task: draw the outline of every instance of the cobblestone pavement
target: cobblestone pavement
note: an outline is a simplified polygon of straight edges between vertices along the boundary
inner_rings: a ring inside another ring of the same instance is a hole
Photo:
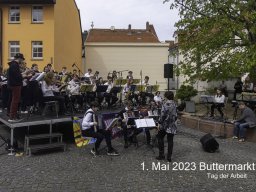
[[[207,153],[203,151],[199,140],[204,134],[200,132],[182,127],[180,127],[179,132],[174,139],[174,147],[173,162],[169,164],[166,160],[160,163],[162,170],[154,170],[151,168],[159,162],[155,160],[158,150],[154,149],[155,153],[144,145],[142,145],[145,140],[143,134],[138,138],[141,146],[137,150],[134,146],[130,146],[127,150],[123,148],[123,139],[117,139],[113,141],[113,146],[120,152],[120,156],[116,157],[111,157],[107,156],[105,151],[101,151],[102,156],[94,157],[90,154],[91,145],[84,148],[77,148],[72,144],[68,144],[68,151],[42,154],[29,157],[23,156],[20,157],[10,156],[1,148],[0,163],[1,161],[0,174],[0,192],[18,191],[31,192],[36,191],[45,192],[50,191],[59,192],[57,191],[66,192],[91,191],[95,192],[102,191],[107,191],[111,192],[120,191],[158,191],[191,192],[195,191],[218,192],[255,191],[256,185],[256,171],[226,171],[200,170],[200,163],[213,164],[211,163],[232,164],[256,163],[256,143],[246,142],[242,144],[230,139],[217,139],[220,145],[220,151],[217,153]],[[241,176],[246,174],[247,178],[230,178],[232,173]],[[184,165],[191,170],[184,170]],[[228,174],[227,178],[219,178],[224,176]],[[104,140],[101,147],[105,146]],[[172,170],[176,167],[178,170]]]

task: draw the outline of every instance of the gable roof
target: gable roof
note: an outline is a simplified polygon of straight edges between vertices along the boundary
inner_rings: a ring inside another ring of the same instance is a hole
[[[155,31],[154,26],[149,24],[147,21],[146,25],[146,29],[132,29],[130,24],[127,29],[114,29],[114,27],[111,27],[111,29],[90,29],[90,30],[87,37],[86,42],[116,42],[137,43],[141,42],[146,43],[158,43],[160,42]]]
[[[0,4],[55,4],[56,2],[56,0],[0,0]]]

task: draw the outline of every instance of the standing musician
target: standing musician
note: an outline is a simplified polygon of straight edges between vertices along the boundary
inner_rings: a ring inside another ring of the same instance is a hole
[[[9,99],[8,103],[9,103],[7,111],[7,113],[9,112],[10,119],[8,121],[13,123],[19,121],[17,114],[18,109],[18,105],[20,101],[21,92],[22,84],[22,76],[20,68],[25,59],[23,55],[24,54],[19,53],[14,56],[14,60],[8,63],[9,67],[7,73],[7,84],[10,91]]]
[[[65,99],[64,97],[60,95],[58,96],[55,95],[54,92],[60,92],[60,91],[65,85],[60,86],[59,88],[55,85],[54,78],[54,73],[52,72],[48,72],[45,76],[41,86],[42,91],[43,95],[43,100],[44,102],[49,101],[58,101],[59,105],[59,114],[62,115],[67,115],[66,110],[65,103]]]
[[[156,157],[157,160],[165,160],[164,143],[164,138],[166,134],[167,136],[168,147],[167,160],[171,163],[171,159],[173,150],[173,140],[175,133],[176,135],[177,128],[176,124],[177,114],[176,104],[174,101],[174,95],[172,91],[167,91],[169,92],[165,92],[164,96],[167,100],[166,101],[162,106],[161,110],[161,114],[159,120],[159,124],[158,129],[159,131],[157,135],[159,148],[159,156]]]
[[[118,78],[117,75],[117,74],[116,70],[113,70],[112,74],[112,78],[113,82]]]
[[[218,88],[217,87],[216,94],[214,97],[214,102],[211,106],[211,113],[210,117],[213,117],[214,115],[214,111],[216,107],[219,112],[221,116],[222,119],[224,115],[222,109],[224,106],[225,99],[225,95],[223,94],[222,93],[220,89]]]
[[[82,135],[86,137],[91,137],[96,138],[95,146],[91,151],[92,154],[96,156],[97,155],[99,155],[99,148],[102,141],[105,138],[106,143],[108,148],[107,155],[114,156],[120,155],[119,154],[112,146],[111,139],[111,132],[112,131],[108,130],[99,129],[98,124],[96,120],[96,117],[95,112],[97,112],[99,108],[99,106],[97,102],[92,102],[90,105],[90,109],[87,110],[83,118],[82,125]]]
[[[112,88],[114,87],[114,83],[113,82],[112,77],[108,76],[108,81],[103,85],[108,85],[108,87],[105,94],[104,95],[105,98],[109,108],[111,106],[114,105],[117,101],[118,99],[116,93],[111,92]]]

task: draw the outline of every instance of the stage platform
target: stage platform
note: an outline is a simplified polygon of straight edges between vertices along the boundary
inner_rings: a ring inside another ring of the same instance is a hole
[[[16,123],[12,123],[8,122],[9,117],[4,112],[0,114],[0,122],[1,122],[7,126],[10,130],[10,142],[11,146],[13,146],[14,138],[14,130],[17,129],[21,128],[26,127],[29,133],[30,126],[31,127],[40,125],[44,125],[49,126],[49,134],[52,134],[52,128],[54,124],[61,123],[65,123],[72,122],[73,117],[78,117],[82,118],[84,114],[85,113],[79,113],[71,115],[64,115],[56,117],[57,116],[53,113],[46,116],[39,115],[37,114],[33,114],[29,116],[26,114],[21,116],[21,121]],[[113,108],[109,109],[104,109],[98,112],[98,119],[100,127],[101,125],[101,120],[102,114],[111,113],[116,113],[120,112],[121,108]],[[12,154],[14,149],[10,149],[10,154]]]

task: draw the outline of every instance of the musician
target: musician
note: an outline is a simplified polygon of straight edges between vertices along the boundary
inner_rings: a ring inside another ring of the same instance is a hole
[[[96,71],[94,74],[95,79],[98,80],[99,80],[100,76],[99,78],[99,71]]]
[[[252,82],[250,80],[250,76],[248,75],[245,79],[243,86],[243,91],[246,92],[252,92],[253,90],[253,86],[254,86]]]
[[[161,107],[163,100],[160,94],[160,91],[158,91],[155,93],[154,100],[159,108],[160,107]]]
[[[61,76],[65,75],[69,72],[67,72],[67,67],[63,66],[65,67],[62,67],[62,71],[58,74]]]
[[[35,62],[34,65],[33,63],[31,68],[34,72],[35,73],[40,73],[39,70],[38,66]]]
[[[90,67],[87,72],[87,73],[84,74],[84,77],[90,78],[92,75],[93,77],[92,70]]]
[[[1,109],[0,109],[2,113],[2,109],[7,108],[8,101],[9,95],[9,93],[7,85],[7,79],[4,75],[3,73],[3,69],[4,68],[0,67],[0,93],[1,91],[0,95],[1,101],[2,99],[1,105]]]
[[[56,92],[60,92],[60,91],[65,85],[62,86],[58,88],[55,84],[54,79],[54,73],[52,72],[48,72],[45,76],[41,86],[42,91],[43,95],[43,98],[42,98],[44,102],[49,101],[58,101],[59,105],[59,114],[62,115],[67,115],[66,111],[65,102],[65,98],[62,96],[61,95],[57,96],[53,93]]]
[[[227,96],[228,98],[228,93],[226,83],[225,85],[225,81],[221,81],[223,82],[219,85],[219,88],[226,98]]]
[[[239,137],[239,142],[244,142],[245,140],[246,133],[246,129],[251,128],[249,127],[254,127],[256,124],[256,117],[254,111],[248,107],[246,106],[244,102],[239,102],[239,108],[241,111],[241,116],[238,120],[234,120],[230,122],[234,123],[233,138],[234,139],[238,139]]]
[[[131,77],[130,79],[128,79],[126,84],[124,85],[123,90],[123,94],[126,99],[132,102],[133,102],[133,100],[134,98],[137,104],[138,102],[138,95],[136,94],[134,94],[134,90],[132,90],[132,86],[133,80]]]
[[[224,106],[225,98],[225,94],[224,96],[219,88],[217,88],[216,93],[216,95],[214,97],[214,102],[211,106],[211,113],[210,117],[213,117],[214,115],[214,111],[216,107],[219,112],[221,116],[222,119],[224,116],[222,109]]]
[[[80,84],[78,75],[75,75],[71,81],[70,80],[67,87],[67,91],[69,92],[71,102],[72,102],[73,106],[73,108],[75,103],[79,104],[79,106],[83,107],[83,97],[80,93]]]
[[[111,106],[113,105],[117,102],[118,98],[117,99],[117,94],[112,92],[111,91],[114,86],[113,80],[112,77],[108,76],[108,81],[103,85],[108,85],[108,87],[105,94],[104,95],[105,98],[109,108]]]
[[[18,122],[19,120],[17,114],[18,109],[18,105],[20,101],[22,85],[23,85],[22,79],[23,80],[20,68],[25,59],[23,55],[24,54],[18,53],[14,56],[14,58],[15,59],[8,63],[9,67],[7,73],[7,84],[10,91],[9,99],[8,103],[11,105],[8,105],[7,114],[9,111],[9,117],[10,117],[8,121],[12,123]]]
[[[77,73],[77,69],[73,69],[72,78],[76,75],[80,75]],[[80,77],[79,76],[79,78],[80,78]]]
[[[112,78],[113,82],[118,78],[117,75],[117,74],[116,70],[113,70],[112,74]]]
[[[163,160],[165,159],[164,144],[164,138],[166,134],[167,136],[168,147],[167,160],[171,163],[171,159],[173,150],[173,139],[175,134],[176,134],[177,129],[176,122],[175,124],[177,117],[177,111],[176,104],[174,101],[174,96],[173,92],[169,91],[164,93],[164,97],[166,98],[166,102],[162,105],[161,111],[161,115],[159,119],[158,134],[157,134],[159,149],[159,156],[156,157],[157,160]]]
[[[86,99],[87,103],[92,103],[90,102],[95,101],[96,97],[96,91],[97,87],[96,80],[94,76],[91,76],[90,81],[93,86],[93,87],[92,91],[86,93]]]
[[[242,83],[241,78],[238,78],[234,86],[234,91],[235,89],[234,93],[233,100],[236,100],[236,97],[237,93],[242,93],[243,89],[243,81]]]
[[[49,72],[54,72],[53,68],[51,63],[48,63],[47,66]]]
[[[145,85],[145,90],[141,90],[143,91],[139,93],[139,98],[141,98],[141,103],[142,105],[146,105],[147,97],[149,97],[151,101],[152,98],[153,100],[154,95],[151,93],[147,92],[147,89],[149,85],[150,87],[149,80],[149,76],[145,76],[144,81],[143,80],[142,85]]]
[[[143,129],[137,129],[135,125],[127,125],[127,122],[128,118],[134,118],[135,116],[134,112],[133,111],[132,102],[128,101],[126,103],[125,101],[125,106],[119,113],[119,121],[123,130],[124,142],[125,140],[124,148],[128,148],[129,144],[128,145],[128,140],[129,142],[137,144],[138,143],[137,139],[137,135],[143,131]],[[145,129],[146,137],[147,141],[147,145],[150,145],[151,137],[149,130],[150,129]],[[128,130],[132,131],[132,132],[131,136],[128,137]]]
[[[129,71],[127,76],[126,79],[132,79],[133,81],[133,72],[131,71]]]
[[[96,102],[92,102],[90,105],[90,109],[87,110],[83,118],[82,125],[82,135],[86,137],[92,137],[97,139],[95,143],[95,147],[91,150],[91,153],[96,156],[97,155],[99,155],[99,148],[102,141],[105,138],[106,143],[108,148],[107,155],[114,156],[116,156],[120,154],[112,147],[111,140],[111,134],[110,130],[106,130],[100,129],[96,120],[96,115],[94,114],[98,111],[99,107],[98,103]]]

